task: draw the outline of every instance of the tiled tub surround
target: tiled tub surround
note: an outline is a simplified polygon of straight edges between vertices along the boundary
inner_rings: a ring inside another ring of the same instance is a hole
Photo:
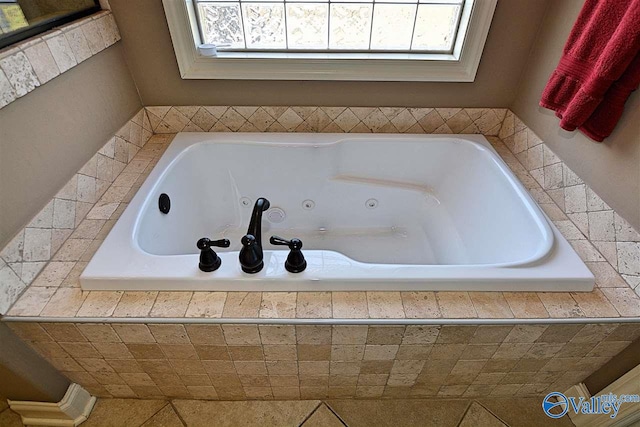
[[[513,132],[509,128],[510,113],[504,110],[418,109],[373,109],[361,120],[364,109],[260,107],[155,107],[132,121],[148,129],[172,123],[181,131],[189,130],[196,114],[217,114],[211,129],[238,130],[265,113],[274,121],[268,127],[282,131],[275,123],[287,130],[336,130],[332,125],[319,126],[317,116],[355,116],[347,127],[352,132],[362,132],[369,115],[380,117],[378,130],[390,128],[380,115],[404,116],[411,132],[461,129],[450,122],[466,117],[507,117],[504,128],[493,126],[487,133],[502,133],[507,146],[497,137],[488,136],[491,143],[594,272],[597,289],[588,293],[468,292],[82,292],[77,277],[173,137],[157,134],[139,150],[119,176],[111,169],[114,180],[96,204],[80,205],[94,214],[78,216],[61,241],[70,236],[35,280],[5,317],[16,332],[69,377],[99,396],[145,396],[233,399],[416,396],[538,395],[550,389],[560,390],[581,381],[640,335],[640,323],[623,323],[640,317],[640,299],[630,286],[637,275],[625,273],[626,282],[614,268],[638,266],[633,260],[634,252],[624,248],[638,246],[637,234],[584,185],[591,212],[609,212],[613,229],[609,246],[618,250],[604,257],[597,247],[603,222],[595,220],[579,224],[594,243],[571,221],[581,217],[565,211],[568,203],[556,204],[559,192],[547,193],[507,147],[521,146],[524,138],[528,151],[542,144],[543,165],[559,167],[563,178],[551,190],[562,190],[562,200],[573,175],[529,130],[514,119]],[[27,263],[23,242],[1,253],[20,255],[18,263]],[[323,321],[338,324],[333,319],[351,319],[359,325],[319,325]],[[571,188],[566,194],[570,207],[574,196]],[[492,325],[473,325],[488,320],[500,323]],[[120,137],[113,139],[115,157]],[[305,320],[315,324],[285,324]],[[468,325],[451,324],[465,318]],[[380,322],[397,322],[392,325],[375,325]],[[107,159],[112,149],[106,144]]]
[[[597,239],[602,228],[613,229],[608,247],[621,249],[603,256],[589,240],[531,175],[499,138],[488,136],[490,142],[577,251],[596,277],[596,289],[589,293],[413,292],[297,293],[262,293],[120,292],[81,292],[77,278],[86,264],[170,142],[172,135],[157,135],[136,154],[139,145],[144,143],[152,129],[172,117],[180,117],[176,130],[186,131],[197,115],[218,115],[211,128],[229,129],[233,121],[237,130],[267,113],[283,127],[296,130],[306,121],[316,123],[315,117],[333,116],[364,117],[388,115],[393,119],[404,115],[411,132],[455,128],[460,131],[473,126],[490,129],[490,133],[501,132],[509,146],[524,139],[533,150],[541,146],[544,161],[555,170],[559,167],[569,183],[576,178],[568,168],[527,128],[507,110],[476,109],[296,107],[150,107],[144,115],[140,113],[88,163],[91,171],[99,171],[97,164],[107,165],[113,179],[123,168],[122,161],[132,159],[129,169],[121,174],[107,191],[108,181],[96,179],[99,189],[94,198],[105,192],[96,205],[78,200],[78,185],[71,179],[71,196],[60,197],[55,200],[71,200],[81,212],[63,228],[58,228],[47,206],[41,215],[46,219],[42,222],[37,219],[0,253],[2,268],[0,272],[5,308],[9,305],[50,259],[54,259],[34,282],[8,314],[17,317],[168,317],[255,318],[260,317],[293,318],[560,318],[640,317],[640,297],[633,290],[635,275],[625,273],[626,282],[614,268],[640,268],[637,253],[640,249],[638,234],[621,218],[612,211],[584,184],[579,185],[589,196],[589,206],[608,210],[599,211],[611,217],[609,224],[593,220],[585,231]],[[32,248],[41,248],[41,241],[24,238],[49,233],[56,238],[36,261]],[[355,132],[366,126],[358,119],[351,129]],[[79,182],[91,177],[92,173],[74,178]],[[326,125],[320,129],[334,132],[334,126]],[[84,217],[91,208],[95,211],[83,222]],[[497,128],[506,116],[504,129]],[[454,124],[472,122],[462,127]],[[568,201],[574,195],[569,190]],[[551,192],[556,200],[559,194]]]
[[[15,322],[9,325],[15,332],[68,377],[96,396],[133,397],[195,398],[228,400],[250,399],[392,398],[512,396],[534,396],[553,391],[563,391],[582,380],[640,336],[640,324],[597,324],[441,325],[308,325],[258,324],[48,323]]]
[[[48,32],[11,46],[0,51],[0,109],[84,61],[120,40],[120,35],[111,11],[102,11],[70,23]]]
[[[112,222],[106,221],[118,207],[120,201],[135,183],[126,181],[126,177],[141,172],[140,165],[145,154],[138,155],[137,162],[132,162],[133,158],[151,136],[151,128],[144,109],[140,111],[118,131],[69,181],[26,227],[0,252],[0,313],[6,313],[7,309],[46,266],[44,273],[34,282],[34,287],[52,279],[50,271],[55,270],[55,278],[62,274],[80,274],[85,259],[82,255],[85,251],[97,249],[98,241],[92,241],[101,227]],[[150,145],[146,152],[154,150]]]

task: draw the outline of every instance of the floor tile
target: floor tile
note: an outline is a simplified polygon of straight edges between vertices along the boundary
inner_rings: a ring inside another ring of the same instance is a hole
[[[0,397],[0,412],[1,412],[8,408],[7,398]]]
[[[170,403],[165,406],[165,407],[153,416],[142,425],[142,427],[184,427],[184,426],[180,419],[173,409]]]
[[[84,427],[105,427],[140,426],[160,410],[167,402],[163,400],[123,399],[99,399],[94,408],[88,420],[81,425]]]
[[[344,425],[336,415],[323,403],[302,425],[302,427],[344,427]]]
[[[330,400],[326,403],[350,427],[367,427],[373,425],[377,427],[426,426],[452,427],[457,426],[471,401],[465,400],[414,400]]]
[[[459,427],[506,427],[506,425],[479,404],[474,401],[469,408],[462,421],[459,425]]]
[[[239,401],[227,402],[184,400],[174,400],[173,404],[181,417],[189,427],[206,427],[214,425],[218,427],[231,426],[235,427],[246,426],[276,427],[299,426],[315,408],[319,405],[320,401]]]
[[[573,426],[573,424],[567,416],[559,419],[550,419],[543,411],[541,405],[541,398],[513,398],[509,399],[477,399],[479,403],[511,427],[528,427],[551,426]]]
[[[21,421],[21,417],[16,413],[12,411],[7,409],[0,413],[0,426],[5,427],[24,427]]]

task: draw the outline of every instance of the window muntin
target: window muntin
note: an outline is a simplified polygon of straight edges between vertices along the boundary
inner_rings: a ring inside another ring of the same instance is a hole
[[[219,51],[236,52],[290,52],[421,53],[452,54],[459,34],[462,12],[465,4],[474,0],[279,0],[239,0],[233,1],[195,0],[195,9],[200,37],[203,42],[219,45]]]

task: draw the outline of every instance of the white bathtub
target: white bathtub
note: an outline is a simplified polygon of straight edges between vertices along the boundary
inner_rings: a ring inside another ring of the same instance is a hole
[[[482,136],[366,134],[179,133],[81,275],[81,287],[90,290],[173,290],[286,291],[393,290],[590,291],[594,285],[593,275]],[[264,269],[256,274],[243,273],[239,264],[240,238],[246,233],[254,201],[261,196],[270,200],[271,208],[263,214]],[[199,253],[195,243],[202,237],[231,239],[231,248],[216,249],[223,263],[217,271],[207,273],[198,269]],[[295,274],[284,269],[288,248],[269,244],[270,235],[301,239],[308,267],[304,272]],[[157,201],[162,192],[168,194],[172,203],[168,215],[160,212]]]

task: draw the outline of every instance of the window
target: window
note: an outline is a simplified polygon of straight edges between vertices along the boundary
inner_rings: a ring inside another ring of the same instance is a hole
[[[496,4],[496,0],[163,0],[176,55],[182,78],[312,80],[430,81],[473,81]],[[216,45],[218,52],[214,58],[200,55],[197,47],[203,43]]]
[[[98,0],[70,0],[62,2],[58,1],[26,0],[0,0],[0,48],[13,44],[49,30],[56,27],[101,10]]]
[[[221,46],[220,51],[261,51],[368,52],[395,52],[452,53],[463,8],[470,0],[410,0],[296,0],[265,1],[245,0],[230,1],[226,0],[198,0],[196,11],[200,37],[204,42]]]

